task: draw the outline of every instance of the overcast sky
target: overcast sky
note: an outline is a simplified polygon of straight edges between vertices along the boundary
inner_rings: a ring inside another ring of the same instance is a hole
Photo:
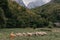
[[[37,0],[23,0],[23,2],[24,2],[26,6],[31,2],[35,1],[39,1]],[[50,0],[41,0],[46,3],[52,1]]]
[[[23,1],[26,6],[31,2],[38,1],[41,1],[39,0],[24,0]],[[44,3],[50,2],[52,0],[42,0]],[[15,0],[18,2],[20,0]]]
[[[23,0],[23,1],[27,6],[30,2],[37,1],[35,0]]]

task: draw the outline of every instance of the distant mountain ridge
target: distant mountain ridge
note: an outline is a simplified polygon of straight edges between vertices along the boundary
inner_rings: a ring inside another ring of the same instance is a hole
[[[27,8],[34,8],[38,6],[41,6],[49,2],[51,1],[49,0],[48,2],[43,0],[36,0],[31,2],[30,1],[28,5],[27,3],[27,6],[26,5],[23,0],[16,0],[16,2],[23,6],[27,7]],[[28,1],[27,0],[27,2],[28,2]]]
[[[26,6],[29,8],[34,8],[35,7],[44,5],[44,2],[42,0],[40,1],[31,2]]]
[[[60,3],[60,0],[51,0],[51,2]]]
[[[19,5],[20,3],[20,5],[25,7],[25,5],[23,1],[24,0],[15,0]]]

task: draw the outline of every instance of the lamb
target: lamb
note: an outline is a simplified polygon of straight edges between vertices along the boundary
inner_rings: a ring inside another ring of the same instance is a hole
[[[10,34],[10,38],[11,40],[15,38],[16,36],[12,31]]]

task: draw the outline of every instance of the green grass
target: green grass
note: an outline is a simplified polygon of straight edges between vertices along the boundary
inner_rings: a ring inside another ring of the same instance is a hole
[[[47,35],[43,36],[35,36],[27,37],[29,36],[25,37],[17,37],[13,40],[60,40],[60,32],[60,28],[56,28],[52,29],[44,28],[33,29],[29,28],[24,29],[20,28],[13,28],[9,29],[0,29],[0,40],[11,40],[9,38],[9,34],[12,32],[17,33],[18,32],[22,32],[20,33],[25,32],[33,32],[40,31],[44,31],[48,33]],[[48,30],[58,30],[59,32],[53,32]]]

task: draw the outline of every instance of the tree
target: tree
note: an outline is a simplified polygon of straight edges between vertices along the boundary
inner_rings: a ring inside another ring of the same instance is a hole
[[[2,28],[6,27],[6,20],[3,9],[0,8],[0,28]]]

